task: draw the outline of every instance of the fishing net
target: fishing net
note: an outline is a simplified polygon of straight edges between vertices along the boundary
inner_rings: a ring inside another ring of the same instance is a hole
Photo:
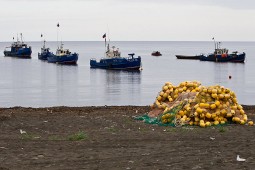
[[[201,86],[201,83],[195,81],[191,82],[187,81],[182,83],[178,86],[174,86],[168,82],[164,85],[156,98],[155,102],[151,106],[151,111],[147,114],[140,116],[136,116],[135,119],[143,121],[150,124],[156,124],[164,126],[171,126],[178,127],[186,125],[197,125],[203,127],[214,125],[224,125],[228,123],[246,124],[248,122],[248,118],[245,112],[240,104],[238,104],[236,96],[234,92],[227,88],[218,85],[205,87],[206,86]]]

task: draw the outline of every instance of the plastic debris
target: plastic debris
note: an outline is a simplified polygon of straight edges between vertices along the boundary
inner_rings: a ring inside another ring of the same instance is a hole
[[[21,128],[20,130],[20,134],[26,134],[26,131],[23,131]]]
[[[247,160],[243,158],[242,157],[241,159],[239,155],[237,155],[237,161],[243,162]]]

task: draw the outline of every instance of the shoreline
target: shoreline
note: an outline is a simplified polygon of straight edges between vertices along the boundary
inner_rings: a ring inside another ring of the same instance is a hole
[[[20,106],[10,107],[0,107],[0,114],[1,116],[1,111],[8,110],[21,110],[25,112],[26,111],[42,111],[46,109],[47,110],[70,110],[74,111],[81,110],[87,110],[110,109],[119,109],[124,108],[133,109],[144,109],[148,112],[145,113],[147,113],[152,110],[151,109],[149,105],[145,106],[135,106],[131,105],[121,106],[110,106],[104,105],[106,106],[76,106],[78,107],[70,106],[61,106],[43,107],[24,107]],[[250,114],[254,114],[255,116],[255,105],[242,105],[245,112],[253,112]]]
[[[98,105],[100,106],[95,105],[91,105],[89,106],[56,106],[40,107],[18,106],[5,107],[1,107],[0,105],[0,109],[4,109],[19,108],[31,108],[35,109],[50,108],[56,108],[60,107],[65,108],[93,108],[108,107],[150,107],[150,105],[141,105],[143,106],[135,105]],[[255,105],[249,105],[241,104],[244,108],[245,109],[255,109]]]

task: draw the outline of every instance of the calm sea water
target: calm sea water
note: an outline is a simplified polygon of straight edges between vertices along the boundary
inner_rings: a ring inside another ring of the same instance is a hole
[[[218,63],[176,59],[175,55],[178,54],[190,55],[213,52],[214,48],[213,42],[111,42],[111,44],[120,48],[123,57],[132,52],[142,57],[142,64],[143,70],[140,72],[118,71],[95,69],[90,69],[89,62],[91,57],[99,59],[104,56],[104,42],[64,42],[64,47],[79,53],[78,66],[67,66],[52,64],[38,60],[37,55],[42,45],[42,42],[27,42],[33,49],[32,59],[20,59],[4,57],[3,52],[5,47],[12,43],[8,43],[0,43],[1,54],[0,55],[0,107],[22,106],[27,107],[66,106],[90,106],[113,105],[148,105],[153,103],[157,94],[161,89],[164,83],[169,81],[176,85],[183,81],[192,80],[200,81],[204,85],[211,85],[220,84],[233,90],[237,95],[240,104],[255,105],[255,42],[225,42],[221,45],[232,51],[245,51],[247,55],[247,59],[245,63]],[[164,56],[154,57],[150,55],[153,50],[159,50]],[[55,52],[57,46],[57,42],[48,42],[47,45]],[[233,79],[228,79],[230,74]]]

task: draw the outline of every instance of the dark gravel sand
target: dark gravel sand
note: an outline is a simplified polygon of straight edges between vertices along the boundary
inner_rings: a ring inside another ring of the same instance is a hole
[[[89,169],[180,169],[251,169],[255,169],[255,126],[250,126],[233,124],[222,127],[215,127],[203,128],[191,126],[179,128],[165,127],[147,124],[134,120],[131,116],[140,115],[150,111],[149,106],[107,106],[105,107],[62,107],[40,108],[24,108],[20,107],[8,108],[0,108],[0,170],[25,169],[23,170],[50,169],[72,170]],[[249,119],[255,120],[255,106],[243,106]],[[247,160],[244,162],[236,161],[237,155]]]

